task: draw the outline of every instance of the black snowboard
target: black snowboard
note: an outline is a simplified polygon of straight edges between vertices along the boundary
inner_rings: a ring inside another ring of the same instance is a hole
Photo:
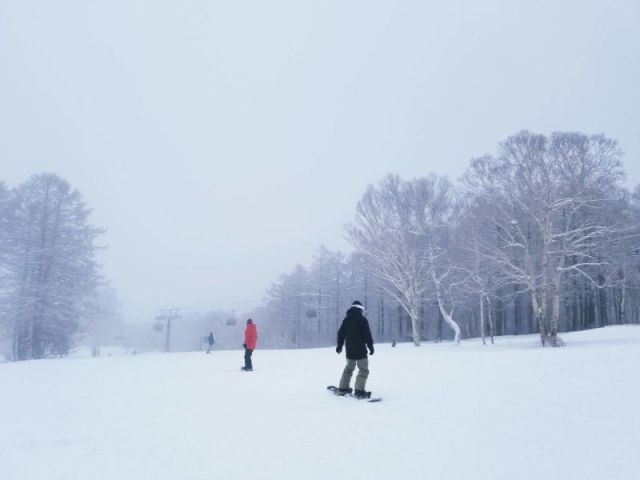
[[[350,397],[361,401],[365,401],[369,403],[373,403],[382,401],[382,397],[368,398],[363,398],[355,396],[353,393],[349,393],[344,395],[339,395],[338,392],[338,387],[332,385],[328,385],[330,386],[327,386],[327,390],[333,393],[334,395],[339,396]]]

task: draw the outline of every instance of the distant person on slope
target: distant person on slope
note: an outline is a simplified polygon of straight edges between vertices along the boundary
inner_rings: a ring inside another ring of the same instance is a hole
[[[347,313],[338,332],[336,353],[340,354],[346,341],[346,353],[347,363],[344,369],[339,385],[338,394],[345,395],[351,392],[350,384],[351,378],[356,366],[358,367],[358,374],[356,378],[354,396],[361,398],[367,398],[371,396],[371,392],[364,390],[369,373],[368,365],[367,348],[370,355],[374,355],[374,348],[373,341],[368,321],[363,314],[364,308],[360,301],[354,301]]]
[[[206,353],[210,353],[215,342],[214,339],[213,333],[211,331],[207,338],[208,342],[208,349]]]
[[[248,319],[246,329],[245,328],[244,341],[243,346],[245,350],[244,361],[245,359],[245,365],[241,370],[248,371],[252,371],[252,361],[251,356],[256,347],[257,339],[257,331],[256,326],[253,322],[252,319]]]

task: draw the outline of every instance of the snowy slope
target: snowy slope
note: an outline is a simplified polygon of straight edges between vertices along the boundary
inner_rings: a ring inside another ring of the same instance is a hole
[[[49,360],[0,365],[0,478],[5,480],[102,479],[355,479],[400,478],[517,480],[522,479],[640,479],[640,327],[624,326],[563,335],[570,345],[561,349],[537,349],[534,336],[498,338],[495,346],[484,347],[474,340],[459,346],[426,344],[422,347],[379,345],[372,359],[369,387],[385,401],[371,404],[329,395],[324,386],[337,383],[344,359],[331,349],[254,352],[255,372],[240,372],[242,352],[155,354],[87,359]]]

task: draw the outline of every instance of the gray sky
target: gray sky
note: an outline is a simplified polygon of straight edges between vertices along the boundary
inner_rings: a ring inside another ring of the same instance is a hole
[[[230,307],[237,302],[260,300],[271,281],[300,262],[307,263],[316,247],[348,248],[341,234],[366,186],[392,171],[408,177],[434,172],[458,178],[470,157],[494,152],[497,142],[524,128],[541,133],[563,130],[603,133],[621,141],[630,184],[640,183],[640,0],[473,1],[420,2],[402,1],[131,1],[60,1],[3,0],[0,4],[0,178],[13,186],[37,172],[52,171],[68,179],[95,209],[94,222],[108,229],[102,261],[131,318],[145,318],[158,308],[168,306]]]

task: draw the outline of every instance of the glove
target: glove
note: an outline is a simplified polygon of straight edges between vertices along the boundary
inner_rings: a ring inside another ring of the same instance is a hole
[[[369,354],[372,355],[374,354],[374,349],[372,345],[369,349]]]
[[[246,343],[244,343],[242,344],[243,348],[245,348],[246,350],[247,346]]]
[[[340,354],[342,350],[342,347],[338,346],[337,348],[336,346],[336,353]]]

